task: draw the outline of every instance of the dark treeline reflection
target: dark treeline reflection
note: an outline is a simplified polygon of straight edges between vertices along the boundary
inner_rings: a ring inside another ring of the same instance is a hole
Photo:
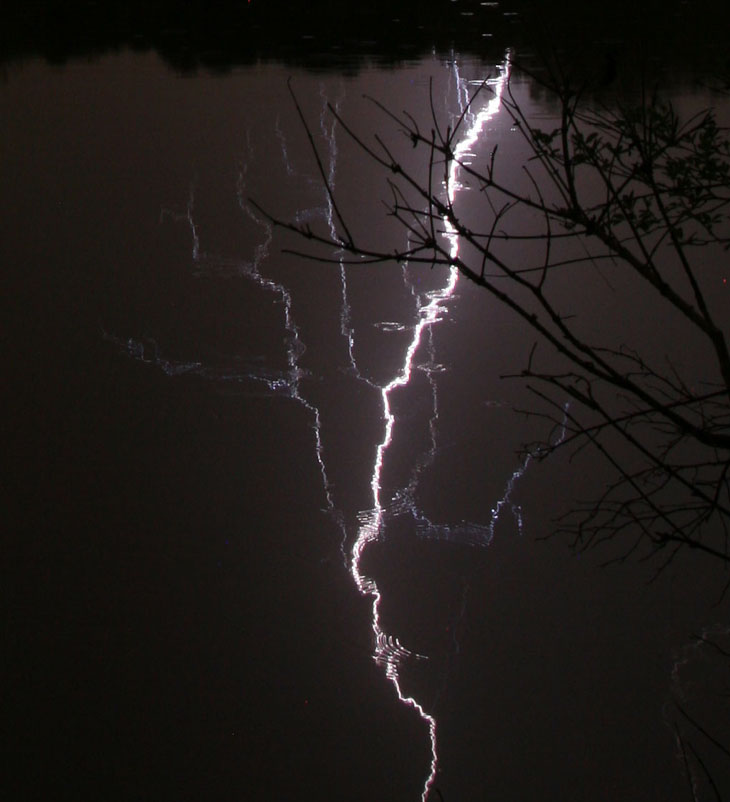
[[[717,73],[728,69],[721,17],[728,15],[723,2],[709,0],[636,3],[625,0],[609,3],[586,3],[579,0],[502,0],[488,3],[477,0],[377,0],[356,4],[317,0],[305,3],[298,0],[258,0],[214,3],[161,1],[151,2],[49,2],[5,4],[0,27],[0,63],[39,55],[55,63],[124,48],[156,51],[176,69],[191,70],[202,66],[219,70],[263,60],[278,60],[315,69],[342,69],[344,61],[354,70],[365,62],[398,63],[432,50],[446,51],[452,48],[490,60],[507,46],[557,50],[573,58],[641,59],[647,65],[697,67]]]

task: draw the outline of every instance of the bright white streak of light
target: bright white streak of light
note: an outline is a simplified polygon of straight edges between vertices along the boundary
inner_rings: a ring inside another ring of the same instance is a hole
[[[393,391],[408,384],[412,376],[413,360],[421,342],[424,331],[440,320],[447,301],[453,296],[458,280],[458,268],[451,266],[446,286],[439,290],[426,294],[427,303],[419,309],[419,319],[413,330],[413,337],[406,352],[403,365],[398,375],[380,389],[385,427],[383,439],[377,448],[371,481],[373,507],[362,523],[352,550],[350,572],[361,594],[372,597],[372,628],[375,640],[374,658],[378,664],[384,665],[386,676],[394,686],[399,700],[404,704],[415,709],[428,727],[431,746],[430,772],[425,782],[421,799],[425,802],[435,779],[438,763],[435,717],[428,713],[414,697],[405,695],[401,687],[398,667],[401,659],[409,653],[383,630],[380,620],[381,594],[375,581],[361,572],[360,565],[365,548],[379,537],[383,527],[384,513],[381,498],[381,476],[386,453],[392,442],[395,418],[391,410],[390,396]],[[483,131],[486,124],[499,110],[502,92],[509,74],[509,54],[497,77],[491,84],[494,94],[491,100],[473,119],[464,137],[455,148],[455,157],[450,167],[446,190],[449,200],[453,203],[459,190],[463,188],[458,180],[461,158],[473,148]],[[457,259],[459,248],[458,235],[448,220],[444,219],[447,237],[451,246],[450,254],[452,259]]]
[[[402,690],[397,666],[407,651],[397,644],[393,649],[393,639],[387,636],[380,623],[380,604],[382,596],[375,582],[360,571],[360,564],[363,552],[369,543],[377,538],[383,526],[384,512],[381,501],[381,475],[386,452],[392,441],[395,417],[391,411],[390,396],[392,391],[410,383],[414,356],[420,344],[424,330],[440,319],[440,314],[444,309],[443,303],[452,296],[457,283],[458,273],[452,269],[447,284],[443,289],[429,294],[430,302],[419,310],[419,320],[414,329],[413,338],[406,352],[403,367],[398,375],[381,389],[385,429],[383,441],[377,447],[371,483],[373,509],[360,528],[352,550],[351,573],[360,593],[372,597],[372,627],[375,639],[375,661],[385,667],[386,676],[392,683],[401,702],[415,709],[428,726],[431,745],[431,757],[430,772],[423,789],[422,800],[426,800],[437,770],[436,721],[414,697],[405,695]]]
[[[470,153],[482,134],[486,123],[498,113],[501,103],[502,92],[508,80],[511,66],[510,55],[508,50],[503,64],[498,66],[499,73],[498,77],[488,81],[487,86],[492,88],[493,96],[484,108],[478,112],[464,137],[454,148],[454,157],[449,167],[447,193],[450,203],[454,204],[457,193],[465,187],[458,180],[458,175],[462,162],[466,155]],[[459,250],[458,236],[455,229],[448,219],[444,217],[445,235],[451,245],[450,257],[454,259],[458,256]]]
[[[396,420],[390,405],[390,392],[409,384],[412,375],[413,361],[426,332],[439,320],[455,290],[458,279],[458,269],[452,266],[446,285],[440,290],[425,294],[422,299],[416,295],[418,307],[418,322],[413,329],[413,338],[405,354],[403,366],[396,377],[383,387],[379,386],[361,374],[354,353],[355,337],[351,322],[344,262],[340,267],[342,287],[341,332],[347,338],[350,364],[357,378],[380,391],[385,425],[384,438],[377,447],[371,482],[373,509],[363,518],[351,554],[350,571],[361,594],[372,596],[372,627],[375,638],[374,660],[385,669],[386,677],[391,681],[401,702],[415,709],[428,727],[431,746],[430,771],[422,791],[422,802],[426,800],[435,778],[438,764],[435,720],[414,697],[405,695],[400,687],[399,664],[406,657],[419,657],[403,647],[395,637],[386,633],[380,623],[381,594],[375,582],[359,570],[364,549],[383,531],[384,511],[381,500],[381,476],[387,450],[391,444]],[[256,247],[253,263],[245,264],[236,260],[234,267],[261,288],[279,296],[284,309],[284,328],[288,335],[286,379],[264,379],[271,391],[282,391],[289,397],[305,406],[314,418],[315,449],[329,512],[336,513],[324,460],[319,409],[301,394],[300,384],[303,373],[298,363],[305,349],[292,313],[292,296],[287,286],[262,275],[260,268],[268,256],[272,237],[272,226],[257,216],[244,200],[244,192],[247,163],[244,159],[239,165],[237,191],[240,207],[264,232],[264,241]],[[500,77],[492,82],[495,94],[487,106],[474,117],[463,140],[456,147],[446,189],[451,203],[462,188],[457,179],[460,163],[482,134],[485,124],[499,109],[501,93],[509,72],[509,57],[500,70]],[[172,217],[185,219],[191,230],[193,263],[204,268],[219,268],[225,266],[223,261],[201,251],[199,231],[194,218],[194,189],[191,185],[186,214]],[[330,165],[328,179],[334,188],[337,154],[334,122],[328,130],[322,117],[322,132],[329,145]],[[514,474],[503,499],[493,511],[492,530],[502,504],[507,502],[514,482],[528,466],[526,461]],[[445,218],[445,235],[450,243],[452,260],[458,255],[458,234]],[[276,131],[288,175],[294,175],[286,150],[286,142],[277,122]],[[461,92],[467,93],[466,84],[458,75],[458,66],[454,63],[460,111],[464,109]],[[430,423],[432,446],[435,439],[436,401],[434,380],[429,377],[434,395],[434,418]],[[335,231],[333,209],[328,196],[326,213],[331,233]],[[252,380],[262,378],[251,374]]]

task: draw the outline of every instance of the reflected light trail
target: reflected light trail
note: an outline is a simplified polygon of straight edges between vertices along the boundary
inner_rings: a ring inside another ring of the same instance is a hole
[[[336,100],[332,100],[326,96],[324,84],[319,86],[322,103],[319,122],[322,135],[327,143],[328,160],[327,171],[327,181],[334,193],[336,183],[338,152],[336,133],[340,106],[344,98],[344,91],[342,87]],[[355,355],[355,333],[352,321],[352,313],[349,299],[346,266],[344,259],[344,252],[340,252],[339,267],[340,291],[340,332],[347,345],[349,368],[356,379],[375,389],[379,389],[377,385],[361,373]],[[325,210],[328,232],[333,241],[337,241],[338,234],[334,208],[331,194],[325,191]],[[335,115],[328,113],[328,104],[334,109]],[[343,543],[343,555],[347,561]]]
[[[447,185],[445,189],[450,202],[454,204],[457,194],[466,187],[458,181],[458,177],[460,169],[462,163],[468,163],[466,158],[472,154],[472,149],[482,136],[486,123],[496,115],[500,107],[503,90],[509,78],[511,63],[511,55],[508,50],[503,64],[497,66],[498,76],[487,79],[487,86],[491,88],[493,95],[489,102],[474,117],[464,137],[459,141],[454,149],[454,157],[449,168]],[[451,245],[450,255],[454,260],[459,254],[459,239],[455,229],[448,219],[444,216],[443,220],[446,230],[444,235]],[[479,86],[482,82],[471,82]]]
[[[350,572],[360,593],[372,599],[371,623],[375,645],[374,660],[385,669],[386,676],[393,685],[401,703],[416,710],[428,728],[431,750],[429,773],[425,781],[421,797],[423,802],[427,799],[437,773],[438,763],[436,720],[415,698],[403,691],[399,673],[399,666],[403,659],[413,655],[383,629],[380,613],[382,595],[375,581],[361,570],[362,557],[369,544],[384,535],[385,511],[382,498],[381,477],[387,452],[392,442],[396,419],[391,408],[391,393],[409,384],[413,375],[414,359],[424,337],[442,317],[458,283],[458,268],[451,266],[449,270],[447,282],[441,289],[424,294],[418,302],[418,318],[400,370],[394,378],[380,389],[384,427],[383,439],[377,446],[371,479],[372,509],[361,515],[360,526],[352,550]],[[499,68],[499,77],[491,82],[493,96],[487,105],[475,115],[468,114],[463,120],[468,126],[464,136],[455,148],[455,158],[450,167],[447,184],[444,188],[450,201],[454,202],[459,191],[465,188],[458,181],[460,163],[476,144],[483,132],[486,124],[499,110],[502,92],[509,74],[509,56]],[[445,220],[445,235],[450,243],[451,258],[455,259],[459,251],[459,240],[454,228]],[[457,73],[457,90],[461,83]]]
[[[710,797],[711,786],[716,798],[720,798],[716,787],[701,758],[692,745],[691,734],[701,720],[706,735],[711,734],[709,742],[726,752],[721,741],[727,738],[727,727],[729,707],[728,698],[727,658],[730,653],[730,627],[724,622],[717,622],[705,626],[674,654],[670,674],[669,692],[664,705],[663,719],[675,742],[675,758],[684,770],[690,785],[693,799],[697,800]],[[687,746],[694,754],[694,760],[686,760]],[[707,750],[708,740],[699,749]],[[680,711],[684,712],[684,716],[676,714]]]
[[[340,527],[342,557],[359,593],[371,600],[371,625],[374,641],[373,657],[393,686],[400,703],[415,710],[427,728],[430,746],[430,764],[421,794],[422,802],[428,799],[438,771],[437,718],[401,686],[400,666],[407,659],[428,659],[404,647],[396,636],[386,631],[381,620],[382,595],[374,579],[365,574],[360,564],[369,545],[384,536],[387,516],[400,512],[411,512],[421,535],[488,546],[501,510],[509,503],[514,484],[526,470],[529,456],[510,479],[502,499],[493,508],[489,525],[464,522],[456,525],[433,524],[416,507],[416,492],[422,475],[435,459],[438,416],[437,374],[444,368],[435,362],[434,325],[444,318],[460,277],[456,267],[449,267],[443,288],[421,293],[409,278],[410,267],[403,265],[402,277],[413,298],[415,323],[407,328],[398,323],[380,322],[380,328],[412,332],[400,366],[391,380],[382,385],[365,376],[358,363],[355,331],[348,292],[346,263],[339,263],[340,298],[339,331],[346,344],[348,373],[378,393],[383,425],[382,439],[376,445],[370,477],[371,509],[358,514],[357,527],[348,553],[348,537],[344,516],[336,505],[326,466],[320,409],[306,397],[301,381],[309,376],[300,366],[305,347],[300,329],[294,318],[292,292],[285,284],[263,274],[262,267],[270,255],[274,229],[245,202],[247,170],[254,154],[249,137],[246,156],[237,165],[236,190],[239,207],[262,235],[250,261],[223,258],[203,251],[200,228],[195,219],[195,190],[191,185],[187,208],[182,214],[163,210],[160,220],[169,218],[188,225],[192,242],[192,261],[195,276],[211,274],[242,278],[276,298],[283,311],[283,326],[286,349],[285,369],[275,372],[243,367],[237,375],[215,370],[200,361],[176,362],[163,356],[155,341],[112,338],[130,357],[155,365],[170,375],[189,373],[213,380],[253,381],[264,386],[268,392],[289,398],[304,406],[311,416],[316,457],[325,498],[325,509]],[[382,475],[398,422],[391,404],[394,392],[409,385],[419,373],[425,373],[431,392],[428,447],[412,469],[408,484],[391,499],[383,499]],[[509,54],[490,83],[493,95],[480,111],[464,115],[463,136],[455,147],[455,157],[443,188],[452,204],[466,187],[459,182],[460,163],[465,162],[484,134],[487,123],[498,112],[510,65]],[[327,178],[333,192],[336,184],[338,158],[336,117],[327,114],[327,99],[322,88],[320,131],[328,151]],[[328,192],[317,206],[297,212],[297,222],[324,217],[332,238],[336,238],[336,220]],[[285,137],[277,119],[274,128],[287,176],[293,179],[298,175],[290,160]],[[456,61],[450,65],[455,79],[459,110],[463,111],[469,83],[459,75]],[[442,221],[452,260],[459,255],[459,237],[447,219]],[[459,620],[464,616],[468,586],[464,586]],[[331,103],[337,111],[344,97],[343,88]],[[418,364],[417,354],[425,352],[428,356]],[[459,649],[454,626],[455,649]],[[519,507],[512,508],[517,518]]]
[[[391,681],[401,702],[415,709],[428,726],[431,748],[430,772],[423,789],[422,800],[426,800],[437,770],[436,721],[414,697],[405,694],[401,687],[398,668],[402,659],[411,654],[391,636],[387,636],[380,623],[380,605],[382,597],[375,581],[364,574],[360,568],[363,553],[367,546],[381,534],[384,522],[384,511],[381,499],[381,475],[386,453],[392,441],[395,418],[391,410],[390,395],[397,388],[406,386],[410,381],[413,368],[413,358],[421,342],[424,330],[439,320],[444,307],[444,302],[452,296],[457,283],[458,274],[452,269],[446,287],[428,294],[428,303],[419,310],[419,320],[414,328],[413,337],[406,352],[403,366],[399,374],[381,389],[381,396],[385,429],[383,440],[377,447],[371,482],[373,508],[364,516],[352,550],[351,573],[360,593],[372,597],[372,627],[375,639],[375,661],[385,668],[386,677]]]
[[[292,294],[287,286],[263,274],[261,268],[268,258],[273,237],[273,227],[270,222],[261,218],[245,200],[248,165],[254,158],[250,135],[246,133],[246,156],[238,161],[236,173],[236,195],[240,209],[264,235],[254,249],[253,257],[250,261],[211,254],[202,249],[200,231],[195,219],[195,183],[191,184],[185,213],[181,213],[162,208],[159,222],[170,219],[174,222],[187,224],[191,235],[193,275],[200,277],[211,275],[227,278],[244,278],[266,293],[273,294],[283,309],[284,341],[286,345],[286,366],[284,370],[273,370],[236,361],[236,368],[207,364],[199,360],[174,360],[163,354],[157,342],[151,338],[118,337],[103,331],[103,335],[129,357],[160,369],[168,376],[193,375],[210,381],[264,384],[269,394],[287,397],[304,406],[312,416],[316,459],[321,477],[325,500],[325,510],[336,516],[331,485],[324,460],[321,430],[321,415],[319,409],[304,396],[301,389],[301,381],[308,375],[300,366],[300,360],[306,350],[299,327],[294,319]],[[288,157],[285,140],[277,117],[275,133],[280,145],[287,174],[291,176],[295,174]]]
[[[321,417],[319,408],[310,402],[302,395],[300,383],[304,373],[299,365],[299,360],[306,350],[298,327],[293,318],[291,292],[284,285],[264,277],[258,268],[263,260],[257,258],[254,263],[255,268],[250,277],[266,289],[270,289],[277,293],[283,301],[285,318],[284,324],[287,335],[287,359],[289,379],[288,390],[289,397],[304,406],[313,417],[313,427],[315,442],[315,456],[321,477],[327,511],[332,513],[335,509],[332,493],[332,486],[328,476],[323,451]],[[268,221],[262,220],[245,200],[245,183],[247,162],[243,161],[238,172],[236,189],[239,205],[243,212],[267,232],[266,245],[266,255],[273,235],[273,227]],[[286,158],[287,171],[291,175],[289,163]],[[253,159],[249,144],[249,159]],[[279,139],[285,147],[283,137]],[[285,148],[282,153],[286,156]]]

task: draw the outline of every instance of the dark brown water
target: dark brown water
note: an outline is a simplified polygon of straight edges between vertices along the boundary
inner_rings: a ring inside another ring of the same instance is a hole
[[[382,240],[399,236],[385,226],[381,203],[387,192],[325,108],[328,101],[369,136],[385,123],[364,92],[429,123],[429,78],[440,116],[455,120],[473,83],[492,73],[496,98],[479,102],[464,126],[464,142],[479,155],[499,142],[506,170],[519,171],[520,144],[498,102],[509,63],[422,57],[394,69],[369,67],[356,74],[293,72],[276,64],[242,67],[224,76],[175,74],[155,56],[125,52],[60,68],[34,61],[10,65],[0,91],[0,262],[3,271],[4,505],[10,543],[5,553],[5,713],[12,742],[9,799],[412,800],[519,800],[680,800],[689,798],[672,726],[671,694],[685,665],[692,666],[691,635],[724,623],[726,607],[713,607],[723,583],[690,560],[648,585],[652,568],[632,564],[600,569],[605,554],[574,556],[560,540],[537,542],[566,503],[597,487],[601,470],[589,461],[533,465],[518,454],[521,443],[545,432],[513,411],[528,402],[521,386],[498,378],[522,367],[532,341],[506,311],[446,270],[313,263],[281,252],[294,244],[247,203],[250,196],[277,215],[329,231],[334,216],[286,87],[290,75],[322,155],[324,168],[357,232]],[[515,91],[536,116],[551,116],[519,81]],[[591,290],[570,288],[592,316]],[[459,189],[466,209],[477,192]]]

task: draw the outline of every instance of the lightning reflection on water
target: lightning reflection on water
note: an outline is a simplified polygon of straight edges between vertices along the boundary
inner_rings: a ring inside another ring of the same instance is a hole
[[[369,544],[383,536],[386,520],[386,511],[382,497],[382,472],[387,453],[392,443],[396,419],[391,407],[391,396],[395,391],[408,385],[414,373],[414,359],[424,340],[430,344],[430,365],[434,364],[432,329],[442,318],[449,300],[453,297],[459,278],[457,267],[450,267],[445,285],[440,289],[417,296],[417,320],[400,369],[391,380],[380,388],[384,429],[383,438],[377,446],[371,478],[372,508],[361,516],[360,526],[352,550],[350,572],[360,593],[372,599],[372,627],[375,645],[374,659],[385,669],[386,677],[392,682],[401,703],[415,709],[428,728],[431,749],[430,768],[421,793],[423,802],[428,798],[438,767],[436,720],[415,697],[406,693],[402,688],[399,667],[403,660],[412,654],[383,629],[380,611],[382,595],[374,579],[366,575],[361,568],[363,555]],[[509,74],[509,58],[500,68],[498,80],[494,81],[492,99],[478,112],[465,115],[466,132],[457,145],[444,190],[453,204],[462,186],[458,180],[461,161],[478,140],[486,124],[499,110],[502,91]],[[438,406],[435,382],[431,371],[429,378],[432,392],[433,412],[430,422],[431,456],[435,450],[435,430]],[[451,257],[455,259],[459,250],[459,239],[449,221],[444,218],[445,234],[450,244]],[[415,471],[407,491],[408,504],[422,524],[426,523],[425,517],[415,512],[415,489],[420,471]],[[432,456],[421,460],[419,469],[423,469],[433,460]],[[457,90],[462,86],[457,70],[455,74]]]
[[[315,452],[327,511],[340,529],[342,558],[360,594],[370,599],[375,660],[393,686],[400,702],[416,711],[427,728],[430,745],[430,763],[420,796],[423,802],[428,798],[438,771],[437,718],[402,687],[400,668],[405,660],[427,658],[404,647],[395,635],[387,631],[381,619],[382,594],[375,580],[366,574],[361,564],[369,545],[384,537],[388,522],[394,515],[411,514],[420,536],[483,546],[490,544],[496,523],[504,508],[510,507],[521,529],[519,508],[509,503],[513,488],[529,464],[529,456],[510,477],[502,497],[492,509],[488,523],[465,522],[446,524],[430,521],[417,504],[417,492],[422,477],[436,459],[438,426],[438,378],[444,367],[437,362],[434,328],[445,317],[460,279],[456,267],[449,268],[443,287],[425,292],[418,289],[408,264],[401,266],[402,281],[413,302],[414,323],[409,326],[386,320],[375,324],[383,331],[409,332],[408,343],[397,371],[389,381],[379,383],[366,375],[357,358],[357,333],[353,320],[347,272],[358,268],[339,261],[339,333],[345,342],[348,374],[367,386],[379,397],[382,437],[375,445],[369,484],[371,504],[368,510],[358,513],[354,531],[350,536],[343,511],[338,508],[327,468],[320,409],[307,395],[306,382],[311,376],[300,366],[306,350],[302,332],[295,319],[292,292],[285,282],[267,276],[263,269],[272,247],[273,229],[245,200],[249,164],[255,159],[249,136],[246,151],[236,167],[236,194],[241,211],[260,234],[251,259],[227,258],[205,250],[195,216],[195,186],[191,186],[186,210],[176,213],[164,209],[160,218],[187,225],[190,232],[193,275],[248,280],[257,290],[274,297],[283,314],[285,365],[280,371],[267,371],[257,365],[239,365],[239,370],[219,370],[199,359],[175,361],[165,356],[156,342],[143,338],[126,338],[107,335],[127,356],[159,368],[169,375],[193,374],[205,379],[259,384],[268,393],[291,399],[305,408],[311,417]],[[430,396],[428,442],[412,467],[406,485],[384,499],[382,476],[398,422],[392,406],[394,394],[425,374]],[[442,190],[453,204],[465,186],[459,182],[461,164],[467,162],[484,137],[487,124],[499,111],[502,92],[509,75],[509,54],[491,81],[491,97],[479,110],[467,107],[470,82],[460,76],[456,59],[449,65],[459,108],[453,119],[463,113],[462,134],[454,149],[455,157]],[[334,191],[338,177],[337,116],[326,113],[330,104],[337,112],[346,95],[341,84],[335,97],[327,96],[322,86],[319,131],[326,148],[325,170],[330,188]],[[330,194],[323,191],[318,204],[297,213],[298,223],[323,218],[332,238],[336,240],[336,220]],[[277,117],[274,133],[288,179],[295,180],[299,175],[292,162],[284,132]],[[448,220],[442,220],[452,259],[459,254],[459,238]],[[468,587],[464,587],[459,617],[464,617]]]

